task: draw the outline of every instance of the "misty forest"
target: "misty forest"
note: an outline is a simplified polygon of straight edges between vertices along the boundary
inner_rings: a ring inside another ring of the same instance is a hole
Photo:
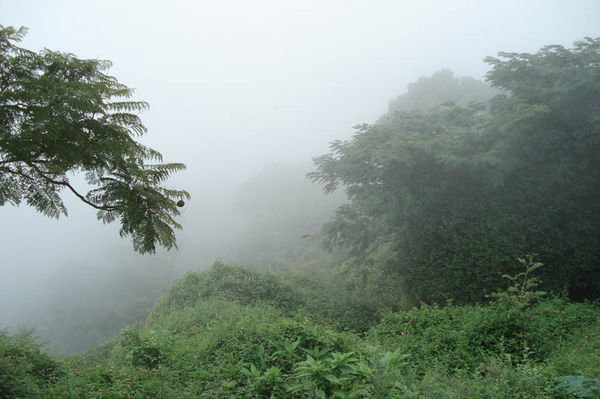
[[[227,181],[217,164],[204,168],[211,190],[197,190],[201,174],[190,176],[201,156],[202,129],[196,142],[173,138],[161,145],[147,137],[164,134],[143,122],[151,107],[113,71],[118,65],[98,57],[25,46],[36,26],[0,25],[0,216],[5,234],[30,222],[23,209],[33,210],[30,223],[49,223],[27,233],[27,239],[3,246],[0,308],[0,398],[600,398],[600,37],[583,36],[569,43],[546,42],[529,52],[498,47],[484,59],[486,72],[480,77],[464,76],[444,65],[420,74],[383,101],[388,107],[341,133],[329,128],[324,151],[260,164],[239,164],[240,179]],[[72,240],[71,257],[61,257],[61,265],[38,269],[33,263],[50,263],[55,253],[41,244]],[[9,281],[18,268],[29,270],[30,291]],[[199,154],[173,160],[174,149],[188,146]],[[95,227],[58,224],[92,219]],[[227,150],[213,142],[215,157],[227,157]],[[108,249],[102,253],[76,236]],[[281,139],[289,147],[299,146],[292,139]],[[36,259],[27,267],[18,259]],[[143,76],[144,62],[135,72]],[[237,143],[252,152],[251,144]]]

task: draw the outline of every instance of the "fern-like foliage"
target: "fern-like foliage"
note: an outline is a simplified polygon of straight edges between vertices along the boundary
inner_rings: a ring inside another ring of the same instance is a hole
[[[134,138],[148,131],[137,114],[149,108],[148,102],[131,100],[134,91],[106,73],[111,65],[110,61],[79,59],[71,54],[46,50],[36,53],[16,46],[26,33],[26,28],[0,27],[0,205],[26,203],[45,215],[56,218],[68,213],[59,194],[66,188],[88,205],[98,209],[98,218],[106,223],[119,219],[121,225],[120,236],[131,236],[135,250],[144,253],[154,253],[158,244],[169,249],[176,246],[174,229],[182,228],[174,219],[179,213],[176,201],[190,197],[186,191],[168,189],[162,186],[171,174],[186,169],[183,163],[162,163],[161,153],[138,143]],[[84,172],[87,183],[93,186],[89,192],[83,194],[69,182],[69,173]]]
[[[564,376],[556,378],[557,384],[554,390],[563,392],[568,395],[572,395],[577,398],[593,398],[596,392],[600,392],[600,380],[596,378],[587,378],[583,376],[573,376]]]

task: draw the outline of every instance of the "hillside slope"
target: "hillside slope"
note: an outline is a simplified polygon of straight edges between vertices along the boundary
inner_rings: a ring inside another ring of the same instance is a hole
[[[342,284],[328,288],[322,278],[286,273],[276,274],[240,266],[217,263],[209,271],[189,274],[174,284],[154,309],[145,325],[124,330],[119,337],[81,356],[58,358],[45,353],[29,334],[0,335],[0,391],[3,398],[310,398],[457,398],[472,397],[521,398],[574,397],[566,393],[571,389],[581,397],[598,397],[600,370],[600,313],[597,305],[568,302],[560,298],[546,298],[535,290],[535,279],[525,279],[498,294],[486,305],[432,307],[424,306],[396,312],[384,311],[381,303],[340,296]]]

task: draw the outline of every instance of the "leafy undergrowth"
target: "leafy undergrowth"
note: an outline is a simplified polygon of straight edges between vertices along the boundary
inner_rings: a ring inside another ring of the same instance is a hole
[[[210,271],[189,274],[177,283],[157,305],[145,326],[125,329],[119,337],[82,355],[61,360],[46,354],[28,333],[14,335],[0,334],[0,398],[394,398],[543,398],[600,397],[600,313],[597,304],[573,303],[536,292],[534,283],[515,283],[511,289],[497,294],[485,305],[456,306],[450,303],[442,308],[424,305],[405,311],[384,313],[380,319],[373,316],[377,311],[373,300],[361,302],[356,298],[346,307],[338,287],[316,299],[318,284],[297,276],[287,277],[231,265],[216,264]],[[365,330],[364,325],[372,325],[367,334],[352,332]],[[338,314],[339,320],[323,321]],[[343,311],[332,310],[338,304]]]
[[[320,270],[312,270],[303,273],[293,272],[272,272],[244,266],[227,264],[216,262],[209,271],[201,272],[189,272],[172,286],[166,295],[158,303],[149,316],[149,322],[152,323],[170,315],[174,311],[194,306],[197,302],[211,298],[218,298],[244,305],[266,304],[278,309],[285,315],[292,317],[301,311],[314,322],[327,325],[337,330],[363,333],[380,320],[380,307],[393,308],[392,304],[387,303],[352,286],[337,274]]]

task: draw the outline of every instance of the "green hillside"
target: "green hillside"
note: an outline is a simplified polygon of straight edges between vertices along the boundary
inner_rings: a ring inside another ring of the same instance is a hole
[[[536,280],[522,273],[509,289],[498,292],[489,304],[438,307],[425,305],[405,311],[384,311],[385,303],[350,300],[352,291],[340,296],[348,287],[328,285],[315,274],[272,273],[240,266],[217,263],[208,271],[188,274],[175,283],[154,309],[145,325],[124,330],[119,337],[79,356],[61,358],[48,355],[27,332],[11,336],[5,333],[0,337],[0,390],[6,398],[311,398],[463,398],[467,397],[520,398],[574,397],[566,393],[572,388],[581,397],[597,397],[600,386],[600,310],[597,304],[571,302],[562,298],[545,295],[535,290]]]

